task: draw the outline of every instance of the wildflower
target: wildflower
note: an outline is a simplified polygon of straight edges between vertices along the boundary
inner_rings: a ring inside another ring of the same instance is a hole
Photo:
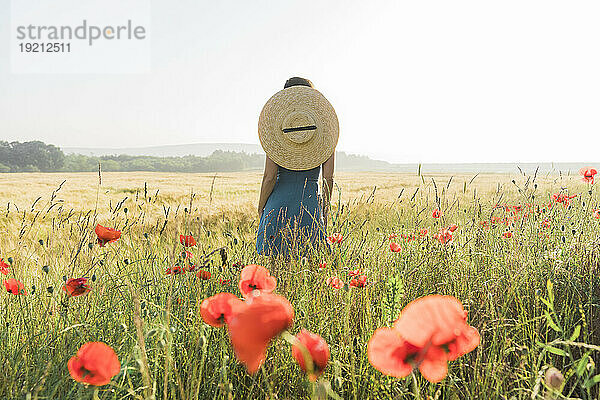
[[[326,268],[327,264],[328,263],[324,262],[319,264],[318,265],[319,270],[324,270],[322,269]]]
[[[24,289],[24,284],[18,280],[14,279],[9,279],[4,281],[4,285],[7,291],[7,292],[11,293],[15,295],[26,295],[26,293]]]
[[[350,270],[348,274],[349,274],[350,278],[351,277],[359,276],[361,274],[359,269],[355,269],[357,270]]]
[[[0,258],[0,273],[2,273],[4,275],[8,275],[9,271],[10,265],[4,262],[2,258]]]
[[[182,267],[178,265],[175,265],[167,269],[166,272],[167,275],[177,275],[182,274],[186,272],[185,268],[182,268]]]
[[[391,234],[388,236],[388,240],[392,240],[397,238],[397,234]]]
[[[271,340],[293,325],[294,309],[287,299],[281,296],[268,293],[260,293],[248,298],[246,302],[247,306],[242,308],[239,312],[235,313],[228,323],[229,334],[237,359],[244,364],[250,374],[255,373],[264,361],[267,348]]]
[[[192,235],[180,235],[180,243],[186,247],[191,247],[196,245],[197,243],[195,239]]]
[[[354,287],[361,288],[366,286],[366,282],[367,278],[366,275],[361,275],[354,279],[353,279],[349,282],[349,286],[352,287]]]
[[[73,278],[69,279],[63,286],[63,291],[65,291],[69,296],[74,297],[78,296],[83,295],[91,291],[91,288],[88,283],[88,279],[84,277],[80,278],[74,279]]]
[[[545,381],[547,386],[555,390],[559,390],[564,382],[564,377],[562,373],[555,367],[551,367],[546,371],[545,376]]]
[[[343,287],[344,283],[344,282],[337,277],[329,277],[328,279],[327,277],[326,283],[330,286],[336,289],[339,289]]]
[[[508,231],[504,232],[502,236],[505,238],[511,238],[512,236],[512,232]]]
[[[292,345],[292,356],[298,363],[301,369],[309,374],[309,380],[314,382],[317,378],[325,369],[330,357],[330,353],[328,345],[324,339],[320,336],[304,329],[302,329],[296,336],[298,341],[306,350],[312,362],[312,368],[307,366],[306,354],[302,351],[300,346],[296,345]]]
[[[209,271],[205,270],[199,270],[196,274],[197,277],[203,280],[209,280],[211,276],[211,274]]]
[[[480,337],[476,329],[466,324],[466,312],[459,301],[452,296],[431,295],[416,300],[408,304],[403,310],[392,328],[381,328],[376,330],[369,342],[367,351],[370,363],[382,373],[397,377],[406,377],[417,367],[425,379],[431,382],[440,382],[447,374],[447,361],[452,361],[473,350],[479,345]]]
[[[219,283],[224,286],[230,285],[231,281],[232,280],[222,278],[221,276],[219,279]]]
[[[193,258],[193,254],[190,252],[186,250],[180,254],[180,257],[183,259],[191,260]]]
[[[433,237],[443,244],[446,244],[453,241],[453,237],[452,232],[447,229],[443,229],[438,233],[433,236]]]
[[[428,234],[428,230],[426,229],[421,229],[420,232],[420,236],[423,237],[427,235]]]
[[[113,376],[117,375],[120,371],[121,366],[117,356],[113,349],[104,343],[100,342],[88,342],[79,349],[76,355],[69,360],[67,365],[71,376],[76,381],[93,385],[100,386],[108,384]]]
[[[271,293],[275,288],[277,283],[276,278],[271,276],[268,270],[263,266],[251,264],[244,267],[241,272],[240,276],[239,287],[241,293],[246,298],[251,295],[253,291],[257,290],[266,293]]]
[[[341,243],[343,240],[343,235],[340,233],[334,233],[334,234],[327,237],[326,239],[329,244],[332,245],[336,243]]]
[[[597,170],[593,168],[589,167],[585,167],[580,169],[579,174],[582,175],[582,180],[585,182],[590,184],[594,184],[594,178],[597,173]]]
[[[121,231],[116,230],[112,228],[107,228],[97,224],[95,231],[97,238],[98,244],[102,247],[109,243],[115,242],[117,240],[121,237]]]
[[[549,228],[551,225],[550,219],[546,218],[542,221],[542,226],[545,228]]]
[[[391,242],[390,245],[390,249],[392,252],[396,252],[396,253],[401,251],[401,247],[398,243],[394,242]]]
[[[432,213],[432,217],[435,218],[440,218],[443,214],[441,210],[439,209],[434,209]]]
[[[454,232],[458,229],[458,226],[455,224],[453,224],[448,227],[448,230],[453,233]]]
[[[234,295],[230,293],[219,293],[203,300],[200,307],[200,313],[204,322],[214,327],[220,327],[229,322],[235,313],[239,312],[246,304]]]
[[[593,212],[593,217],[596,219],[600,219],[600,209],[595,209]]]
[[[556,193],[552,195],[555,202],[563,204],[563,206],[567,207],[570,203],[570,200],[576,197],[576,195],[569,195],[571,196],[561,193]]]

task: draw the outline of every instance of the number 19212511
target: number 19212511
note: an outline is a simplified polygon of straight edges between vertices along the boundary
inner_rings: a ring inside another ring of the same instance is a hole
[[[66,53],[71,52],[71,43],[66,43],[57,42],[53,43],[51,42],[45,43],[36,43],[38,42],[31,43],[19,43],[19,48],[22,53]]]

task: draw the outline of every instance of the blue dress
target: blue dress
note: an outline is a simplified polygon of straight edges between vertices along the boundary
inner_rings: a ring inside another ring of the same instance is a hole
[[[261,215],[256,244],[258,253],[264,255],[305,256],[311,249],[318,248],[324,241],[324,229],[321,206],[318,196],[318,179],[321,166],[309,170],[299,171],[289,170],[279,166],[276,183]]]

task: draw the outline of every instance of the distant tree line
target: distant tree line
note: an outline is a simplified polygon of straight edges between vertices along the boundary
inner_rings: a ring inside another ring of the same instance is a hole
[[[261,154],[249,154],[241,152],[223,151],[218,150],[205,157],[191,155],[178,157],[137,156],[123,155],[101,156],[89,156],[78,154],[65,155],[60,148],[40,141],[22,142],[12,142],[0,141],[0,173],[5,172],[87,172],[96,171],[100,162],[103,171],[112,172],[144,171],[157,172],[233,172],[247,170],[263,169],[265,156]],[[395,166],[384,161],[377,161],[364,156],[352,155],[341,152],[336,152],[336,169],[348,171],[387,171],[394,170]]]

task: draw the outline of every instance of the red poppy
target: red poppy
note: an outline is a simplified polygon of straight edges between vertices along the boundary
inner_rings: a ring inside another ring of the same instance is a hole
[[[354,279],[353,279],[349,282],[349,286],[354,287],[361,288],[366,286],[366,282],[367,278],[365,275],[361,275]]]
[[[184,270],[189,271],[187,272],[192,272],[196,270],[197,266],[194,264],[192,264],[191,261],[186,267],[185,265]]]
[[[542,226],[545,228],[549,228],[551,225],[550,219],[546,218],[542,221]]]
[[[466,324],[466,313],[458,300],[450,296],[433,295],[421,298],[410,303],[405,307],[393,328],[380,328],[375,332],[368,345],[368,358],[372,365],[382,373],[397,377],[404,377],[409,375],[413,369],[418,368],[424,377],[431,382],[439,382],[447,375],[447,361],[451,361],[473,350],[479,345],[480,337],[476,329]]]
[[[359,276],[361,273],[359,269],[355,269],[357,270],[350,270],[348,274],[349,274],[350,278],[351,277]]]
[[[330,357],[330,353],[328,345],[324,339],[320,336],[304,329],[303,329],[295,336],[304,347],[312,360],[312,368],[307,368],[305,354],[298,345],[292,345],[292,356],[298,363],[301,369],[309,375],[309,379],[314,382],[317,378],[325,369]]]
[[[397,238],[397,234],[391,234],[388,236],[388,240],[392,240],[396,238]]]
[[[394,242],[391,242],[390,245],[390,250],[393,252],[399,252],[401,251],[401,247],[398,243]]]
[[[182,268],[182,267],[178,265],[175,265],[167,269],[165,273],[168,275],[177,275],[182,274],[186,272],[185,268]]]
[[[189,259],[193,258],[193,254],[190,252],[186,250],[181,253],[181,258],[191,260]]]
[[[318,266],[319,269],[321,270],[325,268],[326,268],[327,264],[328,263],[322,262],[324,263],[320,263]]]
[[[440,218],[443,214],[441,210],[439,209],[434,209],[432,213],[432,217],[435,218]]]
[[[593,217],[597,219],[600,219],[600,209],[595,209],[593,212]]]
[[[594,177],[597,173],[597,170],[593,168],[589,167],[585,167],[580,169],[579,174],[582,175],[582,180],[587,183],[594,184]]]
[[[204,299],[201,304],[200,313],[204,322],[215,327],[220,327],[229,322],[235,313],[239,312],[246,304],[239,299],[234,295],[230,293],[220,293],[211,297]]]
[[[191,235],[186,235],[188,236],[182,235],[180,235],[180,243],[185,246],[188,247],[194,246],[197,244],[195,238]]]
[[[0,273],[5,274],[3,275],[8,275],[9,271],[10,265],[4,262],[2,258],[0,258]]]
[[[232,280],[222,278],[221,276],[219,279],[219,283],[224,286],[229,285],[230,285],[231,281]]]
[[[343,287],[344,283],[343,281],[336,277],[329,277],[328,279],[327,277],[326,283],[330,286],[336,289],[339,289]]]
[[[508,231],[504,232],[502,236],[505,238],[511,238],[512,236],[512,232]]]
[[[121,366],[115,351],[109,346],[101,342],[88,342],[79,349],[76,355],[69,360],[67,366],[72,378],[76,381],[93,385],[100,386],[108,384],[113,376],[117,375],[120,371]]]
[[[453,233],[454,232],[458,229],[458,226],[455,224],[453,224],[448,227],[448,230]]]
[[[332,235],[327,237],[326,239],[329,244],[341,243],[343,240],[343,235],[340,233],[335,233]]]
[[[576,197],[578,195],[570,195],[570,196],[563,193],[556,193],[552,195],[555,202],[563,204],[565,207],[569,205],[570,204],[570,200]]]
[[[442,229],[438,234],[434,234],[434,236],[433,237],[443,244],[446,244],[453,241],[453,237],[452,232],[447,229]]]
[[[102,247],[109,243],[115,242],[117,240],[121,237],[121,231],[116,230],[112,228],[107,228],[97,224],[95,231],[97,238],[98,244]]]
[[[91,289],[88,283],[88,279],[84,277],[75,279],[71,278],[64,284],[63,289],[69,296],[74,297],[82,295],[87,293],[91,291]]]
[[[240,273],[239,289],[243,296],[248,297],[256,290],[266,293],[271,293],[275,288],[277,283],[276,278],[271,276],[268,270],[263,266],[251,264],[244,267]]]
[[[293,308],[287,299],[281,296],[268,293],[260,293],[255,296],[249,297],[246,302],[247,306],[242,308],[238,313],[234,314],[228,324],[230,337],[237,359],[245,365],[249,373],[254,374],[263,363],[270,340],[277,336],[282,332],[292,326],[294,314]]]
[[[26,293],[24,289],[24,284],[18,280],[14,279],[9,279],[4,281],[4,285],[7,291],[7,292],[11,293],[15,295],[26,295]]]
[[[199,278],[203,280],[209,280],[211,276],[211,274],[209,271],[203,270],[199,270],[196,275]]]
[[[426,229],[421,229],[420,232],[420,236],[424,237],[425,236],[428,234],[428,230]]]

